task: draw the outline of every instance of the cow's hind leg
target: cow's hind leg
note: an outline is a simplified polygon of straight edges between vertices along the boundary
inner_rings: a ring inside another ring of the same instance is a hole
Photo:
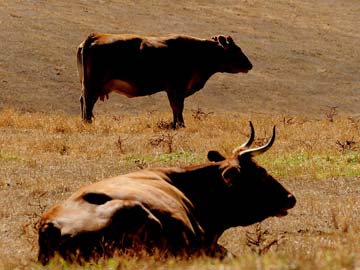
[[[93,109],[96,102],[98,98],[98,96],[92,95],[83,95],[80,99],[81,110],[82,112],[82,117],[83,121],[90,123],[92,122],[93,114]]]
[[[88,202],[92,204],[98,205],[95,216],[93,218],[96,223],[105,225],[101,229],[86,233],[88,236],[80,234],[73,239],[80,251],[80,256],[87,260],[86,256],[92,257],[96,254],[103,256],[112,256],[116,250],[132,250],[136,252],[141,250],[148,251],[155,247],[159,246],[159,242],[162,234],[162,225],[159,219],[148,209],[140,202],[132,200],[119,200],[113,199],[105,194],[99,193],[89,193],[84,195],[84,199]],[[70,245],[74,246],[75,244]]]

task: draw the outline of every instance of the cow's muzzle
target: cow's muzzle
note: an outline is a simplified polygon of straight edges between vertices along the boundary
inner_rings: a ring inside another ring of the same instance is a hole
[[[291,194],[289,194],[286,201],[285,206],[279,209],[279,210],[275,215],[275,216],[280,217],[286,216],[289,213],[286,211],[294,207],[296,203],[296,197]]]
[[[294,195],[290,194],[288,196],[288,204],[287,208],[290,209],[294,207],[296,203],[296,199]]]

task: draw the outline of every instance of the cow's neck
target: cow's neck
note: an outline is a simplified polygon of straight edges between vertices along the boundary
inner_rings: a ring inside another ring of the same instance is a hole
[[[206,68],[203,70],[197,70],[195,69],[191,74],[191,78],[188,83],[186,87],[185,97],[189,96],[203,88],[208,79],[214,74],[216,73],[216,71],[210,68]]]
[[[226,186],[222,180],[221,175],[221,171],[218,164],[214,163],[209,165],[187,167],[182,169],[178,169],[170,170],[167,174],[175,186],[182,191],[193,204],[195,209],[195,214],[204,230],[213,237],[218,237],[229,227],[226,220],[226,205],[225,201],[227,192]]]

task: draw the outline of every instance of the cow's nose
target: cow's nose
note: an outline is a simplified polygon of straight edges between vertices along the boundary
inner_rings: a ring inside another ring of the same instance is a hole
[[[288,209],[289,209],[294,207],[296,203],[296,199],[295,196],[294,196],[291,194],[289,194],[287,199],[288,207],[287,205]]]

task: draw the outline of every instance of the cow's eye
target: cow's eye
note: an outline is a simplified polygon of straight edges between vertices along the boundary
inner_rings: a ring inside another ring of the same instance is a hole
[[[101,193],[87,193],[83,195],[83,199],[89,203],[99,205],[104,204],[112,199],[111,197],[105,194]]]

